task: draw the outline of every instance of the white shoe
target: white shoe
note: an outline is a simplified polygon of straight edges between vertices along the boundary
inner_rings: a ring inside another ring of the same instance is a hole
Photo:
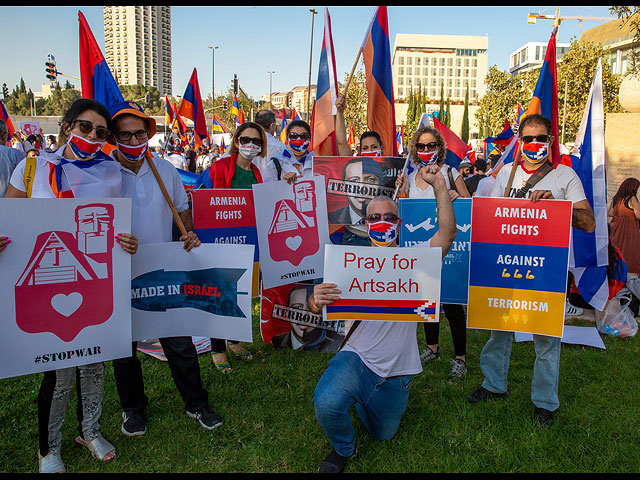
[[[579,316],[583,314],[584,312],[585,311],[581,308],[575,306],[568,302],[566,302],[565,311],[566,314],[572,316]]]

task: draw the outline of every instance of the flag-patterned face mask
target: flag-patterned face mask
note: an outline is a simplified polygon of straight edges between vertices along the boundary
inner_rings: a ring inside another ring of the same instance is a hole
[[[105,142],[93,142],[71,133],[68,143],[77,159],[82,160],[90,160],[94,158],[101,149]]]
[[[430,152],[423,152],[425,153],[418,152],[417,155],[420,162],[423,166],[426,166],[435,162],[438,160],[437,150]]]
[[[371,151],[367,151],[361,152],[361,156],[372,157],[377,157],[381,156],[381,150],[369,150]]]
[[[387,247],[397,238],[397,223],[394,223],[386,221],[379,221],[377,222],[368,224],[368,236],[374,244],[380,247]]]
[[[522,154],[530,163],[535,164],[539,163],[547,158],[549,154],[549,143],[531,142],[533,143],[522,143]]]
[[[294,152],[299,153],[306,152],[309,146],[310,142],[309,140],[298,139],[292,140],[294,139],[289,139],[289,145]]]
[[[119,150],[128,161],[132,162],[136,162],[142,158],[143,158],[147,151],[148,147],[148,140],[140,145],[134,146],[130,146],[122,144],[117,141],[117,146]]]

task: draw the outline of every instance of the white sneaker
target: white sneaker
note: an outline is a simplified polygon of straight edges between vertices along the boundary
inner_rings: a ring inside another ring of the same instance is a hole
[[[584,312],[585,311],[581,308],[575,306],[568,302],[566,302],[565,311],[566,314],[572,316],[579,316],[583,314]]]

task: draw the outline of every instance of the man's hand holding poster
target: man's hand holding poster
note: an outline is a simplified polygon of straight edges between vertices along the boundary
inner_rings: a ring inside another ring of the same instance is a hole
[[[131,354],[131,318],[129,285],[131,258],[113,239],[118,232],[131,232],[131,199],[57,199],[53,202],[47,199],[1,199],[0,204],[0,222],[3,232],[13,242],[0,253],[0,303],[3,307],[2,324],[2,347],[0,351],[0,378],[70,367],[120,358]]]
[[[495,198],[474,198],[473,203],[469,285],[468,328],[510,331],[562,337],[563,333],[572,208],[572,202],[561,200],[542,200],[535,203],[525,199]]]
[[[250,245],[216,245],[204,243],[187,253],[180,242],[141,245],[132,262],[131,296],[133,340],[177,336],[201,336],[251,342],[251,289],[254,246]]]
[[[441,260],[441,248],[394,248],[352,247],[333,245],[326,245],[325,250],[325,283],[335,283],[340,291],[340,299],[325,307],[324,312],[326,321],[345,320],[371,320],[425,322],[438,322],[439,311]]]

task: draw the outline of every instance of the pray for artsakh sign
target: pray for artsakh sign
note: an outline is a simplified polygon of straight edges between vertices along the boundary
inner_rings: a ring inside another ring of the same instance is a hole
[[[326,245],[325,250],[324,283],[335,283],[340,291],[340,299],[325,307],[325,320],[369,320],[431,322],[438,322],[440,290],[441,248],[407,248],[353,247],[333,245]]]
[[[563,333],[568,267],[572,206],[572,202],[563,200],[543,200],[534,203],[527,199],[493,198],[473,198],[469,285],[468,328],[511,331],[562,337]]]

